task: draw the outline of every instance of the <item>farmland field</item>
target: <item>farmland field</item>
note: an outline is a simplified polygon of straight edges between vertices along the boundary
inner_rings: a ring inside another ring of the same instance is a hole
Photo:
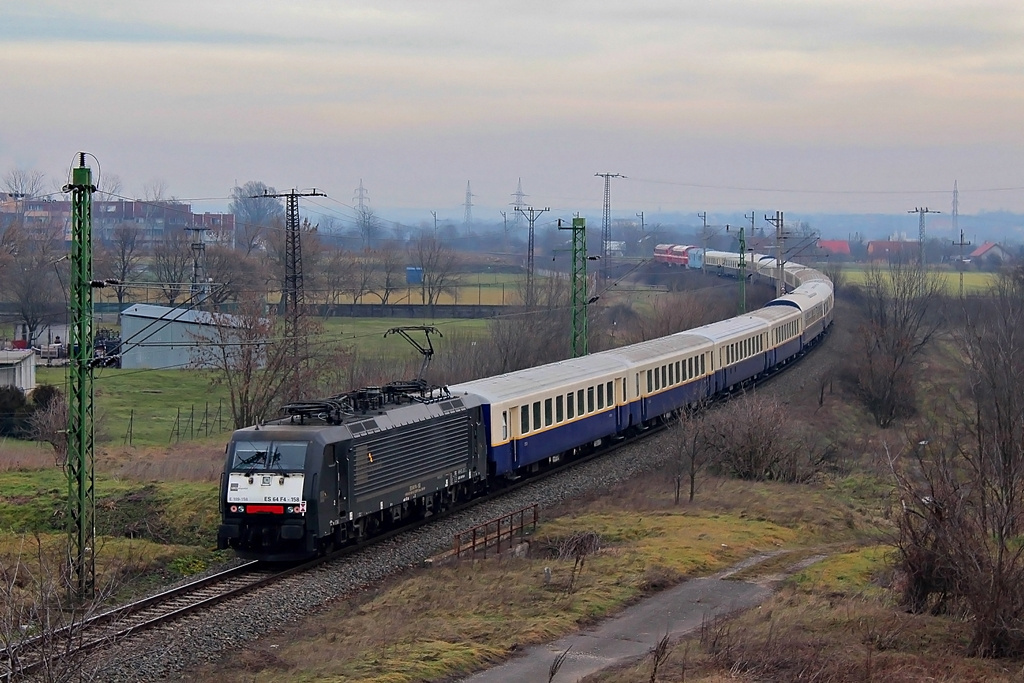
[[[964,276],[964,289],[966,295],[984,293],[994,282],[997,276],[993,273],[970,271],[965,271]],[[844,266],[842,272],[843,272],[849,284],[864,284],[868,268],[860,264]],[[959,290],[959,273],[954,271],[941,270],[935,271],[944,281],[947,294],[956,295]]]

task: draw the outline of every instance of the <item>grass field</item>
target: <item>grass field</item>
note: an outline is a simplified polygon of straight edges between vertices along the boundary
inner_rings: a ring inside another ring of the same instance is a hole
[[[994,282],[998,275],[991,273],[969,271],[964,273],[964,294],[980,294],[986,292]],[[868,269],[860,265],[844,265],[843,270],[847,283],[860,285],[864,283]],[[936,271],[944,281],[946,293],[950,295],[956,295],[959,291],[960,273],[951,271],[942,270]]]
[[[225,434],[232,430],[227,390],[222,386],[212,386],[213,372],[188,369],[134,369],[98,368],[95,374],[96,441],[101,445],[126,445],[130,428],[132,445],[166,445],[181,440]],[[382,336],[389,328],[407,325],[435,325],[444,337],[431,337],[436,351],[443,354],[446,344],[453,336],[486,334],[487,321],[474,319],[331,318],[325,321],[324,340],[337,341],[356,350],[356,357],[418,362],[420,354],[398,335]],[[41,366],[37,368],[37,383],[65,387],[67,368]],[[339,387],[339,392],[350,387]]]

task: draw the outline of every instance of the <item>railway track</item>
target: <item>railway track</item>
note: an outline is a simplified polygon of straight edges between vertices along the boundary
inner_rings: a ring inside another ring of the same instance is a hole
[[[68,658],[123,639],[130,635],[168,623],[189,614],[212,606],[321,563],[323,558],[302,565],[284,568],[277,568],[252,561],[160,593],[115,608],[53,631],[47,634],[30,638],[0,650],[0,681],[10,681],[33,675],[43,669],[54,655]]]

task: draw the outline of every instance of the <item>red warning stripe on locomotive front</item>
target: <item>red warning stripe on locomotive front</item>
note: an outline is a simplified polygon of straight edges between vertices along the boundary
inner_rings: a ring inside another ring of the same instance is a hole
[[[248,505],[245,510],[250,513],[263,513],[284,514],[284,506],[276,505]]]

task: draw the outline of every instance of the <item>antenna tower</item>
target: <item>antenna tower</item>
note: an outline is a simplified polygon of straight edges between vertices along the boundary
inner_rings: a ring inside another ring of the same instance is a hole
[[[509,205],[513,207],[514,215],[514,227],[519,228],[523,217],[522,211],[526,205],[524,199],[529,196],[523,192],[521,178],[519,178],[516,191],[511,195],[513,200]]]
[[[464,208],[465,206],[464,223],[464,228],[467,235],[471,232],[471,227],[473,222],[472,217],[472,197],[474,196],[471,191],[470,185],[470,181],[467,181],[466,194]]]
[[[601,251],[601,278],[602,282],[607,282],[608,278],[609,262],[608,256],[609,250],[609,244],[611,237],[611,178],[625,178],[626,176],[616,173],[595,173],[595,177],[604,177],[604,194]]]
[[[935,210],[931,210],[927,207],[917,207],[912,210],[908,210],[908,213],[918,213],[920,217],[919,220],[919,243],[920,253],[919,260],[922,267],[925,265],[925,242],[926,238],[925,219],[925,214],[930,213],[940,213],[940,211]]]

